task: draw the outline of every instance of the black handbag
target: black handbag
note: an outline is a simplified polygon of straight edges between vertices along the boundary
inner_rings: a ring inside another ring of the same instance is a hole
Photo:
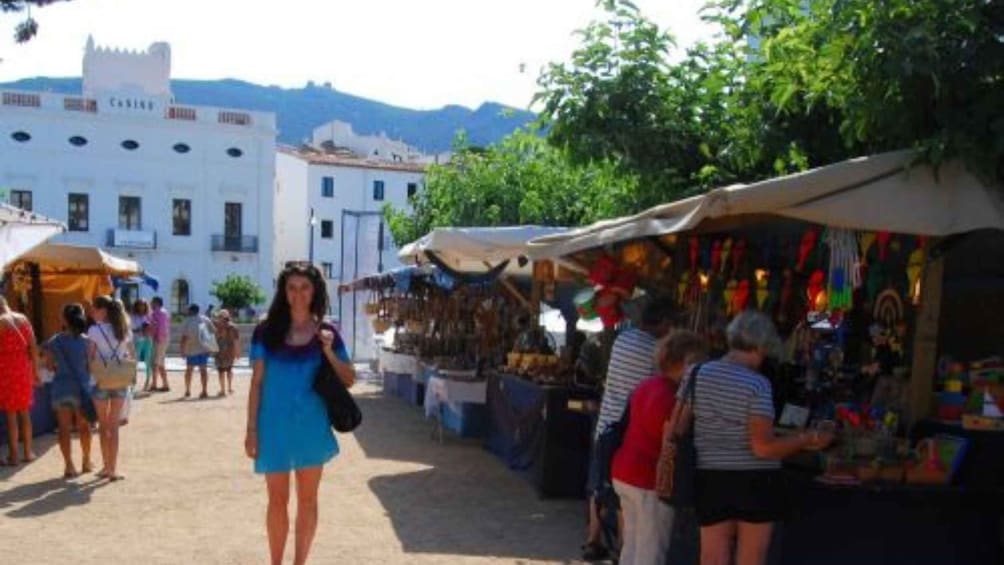
[[[614,456],[623,443],[624,436],[628,427],[630,415],[630,397],[621,416],[618,420],[607,423],[595,441],[594,448],[596,452],[597,474],[598,482],[596,486],[598,492],[589,494],[609,494],[613,492],[612,475],[612,468]]]
[[[322,361],[315,375],[313,386],[314,391],[319,395],[325,404],[330,424],[337,432],[346,433],[353,431],[361,424],[362,416],[360,409],[345,386],[335,372],[333,367],[326,356],[322,354]]]
[[[694,441],[694,419],[693,414],[688,425],[677,434],[677,430],[684,405],[690,406],[692,415],[695,404],[696,380],[702,365],[698,364],[692,369],[682,398],[678,400],[665,434],[657,463],[656,484],[656,493],[662,501],[677,507],[693,507],[695,498],[695,480],[697,461],[697,453]]]

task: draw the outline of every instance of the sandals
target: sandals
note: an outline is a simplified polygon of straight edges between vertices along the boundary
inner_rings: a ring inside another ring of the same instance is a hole
[[[202,392],[199,397],[199,399],[208,399],[209,397],[208,393],[206,392]]]
[[[66,479],[73,479],[79,477],[81,473],[80,473],[75,470],[66,470],[68,471],[64,471],[63,478]]]

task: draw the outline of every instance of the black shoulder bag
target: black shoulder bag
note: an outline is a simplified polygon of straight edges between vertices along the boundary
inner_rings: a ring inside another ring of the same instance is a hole
[[[337,432],[346,433],[353,431],[361,424],[362,418],[361,412],[345,385],[338,376],[326,355],[321,353],[321,363],[314,378],[313,389],[322,399],[325,405],[330,424]]]

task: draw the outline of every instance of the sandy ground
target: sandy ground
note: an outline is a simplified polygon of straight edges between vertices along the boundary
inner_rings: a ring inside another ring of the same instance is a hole
[[[248,564],[268,562],[263,520],[265,504],[264,481],[253,474],[242,448],[248,378],[245,371],[236,380],[237,395],[204,401],[179,399],[180,375],[172,374],[173,391],[137,400],[131,422],[124,430],[120,470],[128,479],[111,484],[89,475],[70,481],[62,480],[62,460],[52,435],[39,438],[37,462],[14,469],[0,468],[0,550],[3,562],[23,564]],[[418,408],[407,407],[401,400],[382,398],[376,386],[363,383],[354,389],[364,414],[364,425],[353,435],[339,437],[343,453],[326,469],[321,490],[321,519],[310,562],[319,564],[338,563],[480,564],[487,563],[574,563],[583,530],[582,501],[540,501],[530,486],[477,444],[448,438],[442,445],[435,441]],[[75,442],[75,454],[79,466],[79,448]],[[292,543],[286,560],[291,563]]]

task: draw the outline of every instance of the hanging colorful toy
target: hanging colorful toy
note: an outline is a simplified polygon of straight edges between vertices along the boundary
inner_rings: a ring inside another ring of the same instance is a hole
[[[726,270],[729,263],[729,259],[732,249],[733,245],[733,241],[731,238],[727,238],[722,245],[721,250],[721,257],[720,270],[723,275]],[[714,271],[717,269],[711,269]]]
[[[732,258],[732,272],[733,276],[737,276],[744,260],[747,248],[747,244],[745,240],[739,239],[733,247]]]
[[[803,236],[799,248],[797,269],[800,273],[804,271],[808,260],[818,241],[819,233],[816,228],[810,228]]]
[[[747,308],[750,296],[750,285],[749,280],[744,279],[739,282],[734,294],[732,305],[733,314],[739,314],[746,310]]]

